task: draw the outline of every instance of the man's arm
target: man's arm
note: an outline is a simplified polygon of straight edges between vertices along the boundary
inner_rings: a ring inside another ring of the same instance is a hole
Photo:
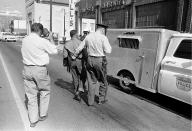
[[[61,52],[61,50],[59,46],[56,46],[55,42],[54,42],[52,33],[50,32],[48,37],[43,39],[43,44],[44,42],[43,46],[45,46],[43,48],[47,53],[52,54],[59,54],[57,53]]]
[[[77,55],[82,51],[85,46],[85,40],[83,40],[75,51],[74,54],[75,56],[79,56]]]
[[[43,48],[47,53],[52,54],[58,54],[57,46],[52,43],[48,40],[43,38],[42,42],[44,43],[43,46]]]
[[[63,58],[69,57],[68,56],[68,52],[65,46],[63,48]]]
[[[108,39],[107,37],[104,37],[103,46],[105,54],[106,53],[111,53],[112,49]]]
[[[59,44],[57,47],[58,52],[59,54],[63,54],[64,46],[63,44]]]

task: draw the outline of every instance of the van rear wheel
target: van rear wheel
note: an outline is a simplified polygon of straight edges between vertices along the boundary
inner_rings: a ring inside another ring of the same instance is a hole
[[[132,88],[134,88],[134,84],[127,82],[123,81],[125,80],[119,79],[119,85],[125,90],[130,92],[128,93],[133,93],[134,89]],[[119,76],[122,78],[126,78],[128,80],[132,80],[132,77],[127,74],[123,73],[122,72]]]

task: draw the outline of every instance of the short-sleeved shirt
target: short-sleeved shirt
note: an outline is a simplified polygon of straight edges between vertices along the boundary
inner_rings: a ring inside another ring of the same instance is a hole
[[[76,38],[73,38],[67,42],[64,47],[63,53],[64,57],[67,57],[68,55],[67,49],[70,53],[74,54],[79,45],[80,45],[81,41],[80,40]]]
[[[56,54],[58,53],[57,48],[57,46],[56,46],[49,41],[49,40],[42,38],[35,33],[31,33],[30,35],[24,38],[22,42],[22,46],[21,51],[23,59],[23,63],[27,65],[37,65],[42,66],[40,65],[45,65],[49,64],[49,55],[47,54]]]
[[[95,31],[97,32],[91,33],[89,35],[88,34],[84,40],[77,49],[76,52],[80,52],[86,45],[87,49],[87,52],[89,56],[94,56],[96,57],[105,56],[106,53],[111,53],[111,49],[112,50],[109,42],[107,37],[99,32],[100,31]]]

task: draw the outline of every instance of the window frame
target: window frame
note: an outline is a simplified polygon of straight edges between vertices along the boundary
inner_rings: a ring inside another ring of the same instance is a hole
[[[139,50],[140,49],[140,45],[141,41],[142,41],[141,36],[130,36],[124,35],[120,35],[117,37],[118,41],[118,47],[121,48],[128,49],[132,49]],[[119,46],[121,45],[121,40],[123,39],[129,39],[138,40],[138,47],[136,48],[132,48]]]
[[[191,58],[186,58],[175,56],[176,53],[180,47],[183,41],[191,41],[192,44],[192,41],[192,39],[184,39],[180,41],[178,45],[173,54],[173,57],[181,59],[192,60],[192,59],[192,55],[191,57]],[[192,54],[192,50],[191,52],[191,56]],[[191,43],[191,47],[192,45]]]

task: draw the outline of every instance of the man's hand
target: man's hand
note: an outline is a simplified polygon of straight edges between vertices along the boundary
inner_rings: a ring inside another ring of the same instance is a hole
[[[57,47],[58,52],[59,54],[63,54],[64,46],[65,45],[59,44]]]
[[[75,60],[77,56],[75,55],[73,55],[71,56],[73,60]]]
[[[54,33],[50,32],[48,38],[50,41],[53,41],[53,34]]]
[[[51,32],[50,31],[48,38],[48,39],[52,44],[57,45],[54,41],[53,37],[53,33]]]

